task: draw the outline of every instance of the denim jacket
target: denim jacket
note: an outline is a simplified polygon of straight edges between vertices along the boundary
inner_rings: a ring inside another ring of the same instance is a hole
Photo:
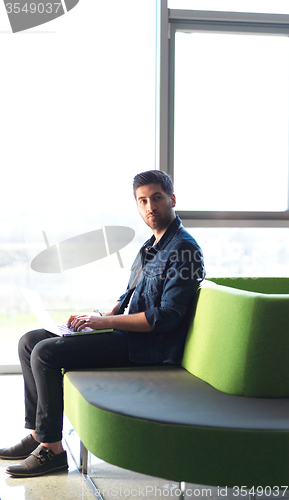
[[[196,241],[184,228],[179,217],[176,216],[158,243],[154,245],[155,239],[154,235],[142,246],[132,266],[130,280],[125,294],[120,297],[121,303],[117,314],[122,314],[127,306],[133,292],[128,314],[144,312],[148,323],[152,328],[152,332],[127,332],[129,343],[129,352],[131,361],[138,363],[157,363],[168,359],[181,358],[190,318],[190,311],[198,285],[205,278],[205,272],[202,252]]]

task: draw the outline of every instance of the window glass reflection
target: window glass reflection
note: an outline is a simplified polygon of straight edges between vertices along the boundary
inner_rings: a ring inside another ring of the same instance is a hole
[[[188,33],[176,33],[175,74],[175,156],[174,161],[175,185],[178,196],[178,210],[281,211],[287,209],[288,173],[288,90],[289,86],[288,37]]]
[[[203,249],[206,265],[207,277],[232,277],[243,276],[247,277],[274,276],[289,276],[289,228],[190,228],[189,231],[196,239]]]

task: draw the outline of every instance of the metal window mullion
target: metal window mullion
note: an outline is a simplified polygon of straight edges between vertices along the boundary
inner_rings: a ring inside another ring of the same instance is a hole
[[[169,97],[169,26],[168,15],[167,0],[157,0],[157,16],[158,20],[157,33],[157,67],[159,74],[157,79],[158,83],[156,93],[156,124],[158,124],[158,130],[156,148],[156,167],[166,172],[168,171],[168,131]]]
[[[262,212],[214,211],[177,211],[177,213],[183,221],[184,226],[189,227],[260,227],[289,228],[289,211],[279,212]]]
[[[205,219],[194,219],[196,218],[188,219],[182,219],[183,227],[192,228],[251,228],[272,228],[276,229],[289,228],[289,221],[275,220],[270,220],[236,219],[235,220],[229,219]],[[177,211],[175,212],[179,215]]]
[[[246,23],[232,22],[219,22],[200,20],[185,21],[181,20],[172,22],[177,31],[198,32],[214,32],[238,34],[246,33],[259,35],[288,36],[289,34],[289,24],[282,25],[280,24],[271,24],[267,23],[263,24]]]
[[[198,211],[194,210],[192,211],[188,211],[184,210],[179,212],[183,218],[188,218],[205,219],[209,218],[210,219],[216,218],[217,219],[246,219],[251,218],[257,220],[265,220],[269,219],[274,220],[284,220],[289,221],[289,210],[277,212],[267,211],[219,211]]]
[[[262,25],[268,24],[277,26],[280,25],[289,25],[289,14],[267,14],[253,13],[239,12],[217,11],[184,10],[182,9],[169,9],[169,22],[190,21],[222,22],[256,24]]]
[[[169,47],[169,99],[168,122],[168,173],[171,177],[174,183],[174,142],[175,112],[174,114],[175,108],[175,25],[171,24],[170,32]]]

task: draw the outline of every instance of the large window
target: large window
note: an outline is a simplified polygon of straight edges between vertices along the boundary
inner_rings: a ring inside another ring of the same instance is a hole
[[[146,236],[146,231],[137,213],[132,193],[132,177],[140,171],[154,168],[155,122],[155,0],[148,0],[144,10],[143,3],[132,0],[104,2],[100,0],[84,0],[64,16],[32,30],[12,34],[4,9],[2,14],[0,39],[2,72],[0,106],[1,147],[0,276],[0,341],[6,347],[0,350],[0,365],[17,364],[17,343],[19,336],[28,330],[39,326],[21,293],[20,286],[36,289],[55,318],[65,321],[70,311],[97,308],[109,309],[125,289],[132,260],[140,244]],[[33,258],[48,247],[88,231],[101,230],[102,226],[124,226],[132,228],[136,234],[132,242],[119,251],[123,267],[116,252],[95,262],[58,273],[41,273],[32,270],[30,265]]]
[[[289,57],[289,43],[287,37],[277,37],[229,34],[187,33],[177,32],[175,42],[175,108],[174,147],[174,175],[175,187],[179,197],[178,210],[223,211],[285,211],[288,207],[288,191]]]
[[[277,275],[284,274],[288,259],[287,229],[288,221],[288,47],[289,17],[278,1],[275,8],[252,9],[263,14],[244,14],[220,11],[228,8],[220,1],[215,13],[208,12],[218,4],[203,0],[190,5],[170,3],[168,12],[166,0],[159,0],[162,30],[158,45],[162,54],[160,66],[155,71],[155,0],[140,1],[132,0],[104,2],[100,0],[82,0],[65,15],[35,29],[12,34],[3,2],[0,13],[0,35],[2,72],[0,106],[2,186],[0,220],[0,341],[6,345],[0,352],[0,365],[17,364],[16,347],[20,334],[39,325],[19,290],[25,286],[37,290],[57,321],[65,321],[70,311],[96,308],[109,309],[126,286],[130,265],[139,246],[150,233],[137,214],[131,188],[132,176],[141,171],[159,166],[174,176],[178,211],[204,248],[209,275],[252,274],[250,264],[258,261],[254,273]],[[84,233],[103,230],[107,226],[125,226],[135,230],[135,237],[130,243],[91,263],[53,273],[36,271],[30,268],[34,257],[49,247]],[[157,79],[157,140],[155,140],[155,75]],[[185,11],[182,15],[176,8],[209,9],[202,13]],[[236,228],[236,220],[240,226],[259,224],[259,230]],[[281,226],[268,232],[260,226]],[[230,0],[231,10],[241,2]],[[268,252],[261,252],[260,240]]]
[[[288,200],[288,188],[289,52],[288,48],[289,15],[277,14],[169,9],[166,16],[166,1],[161,3],[160,58],[161,77],[159,105],[160,115],[159,156],[160,168],[169,172],[174,179],[179,198],[178,208],[183,218],[190,220],[230,221],[235,220],[237,225],[244,225],[244,221],[266,221],[268,226],[281,222],[286,227],[289,221]],[[191,7],[198,8],[199,3],[191,1]],[[210,8],[211,2],[204,2],[204,8]],[[231,6],[239,6],[240,2],[231,2]],[[225,2],[215,2],[218,8]],[[163,115],[168,119],[161,122]]]

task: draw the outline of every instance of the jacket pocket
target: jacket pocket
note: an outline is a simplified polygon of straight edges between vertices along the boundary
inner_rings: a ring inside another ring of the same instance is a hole
[[[164,284],[165,276],[165,266],[158,264],[148,264],[144,267],[143,272],[145,280],[145,285],[143,293],[148,294],[156,294],[161,293]]]

